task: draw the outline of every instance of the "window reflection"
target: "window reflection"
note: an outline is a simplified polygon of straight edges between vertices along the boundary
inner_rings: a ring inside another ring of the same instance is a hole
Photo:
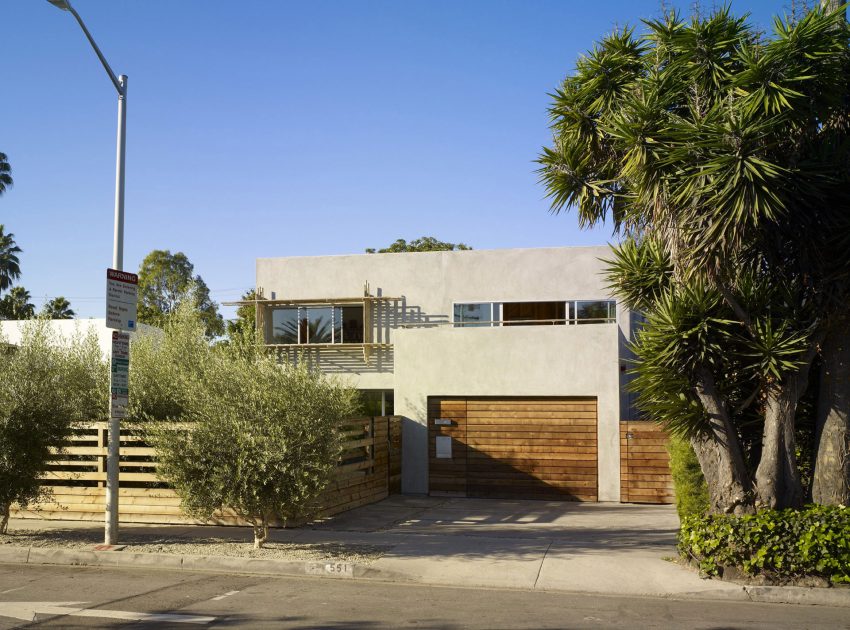
[[[469,303],[467,304],[456,304],[454,307],[454,321],[456,326],[463,327],[470,327],[491,326],[492,319],[492,305],[489,303]]]
[[[311,306],[275,308],[271,310],[271,336],[270,343],[279,344],[318,344],[363,343],[364,335],[363,305],[352,306]]]
[[[616,321],[616,309],[614,301],[576,301],[575,306],[576,313],[575,318],[577,324],[602,323],[610,323]]]

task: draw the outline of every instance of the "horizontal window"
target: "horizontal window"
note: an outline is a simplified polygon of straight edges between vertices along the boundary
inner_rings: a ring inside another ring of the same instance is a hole
[[[469,303],[465,304],[454,304],[454,321],[456,326],[461,327],[469,327],[492,326],[493,319],[493,312],[492,303]]]
[[[489,302],[461,303],[454,304],[453,321],[455,327],[556,325],[577,324],[606,323],[616,323],[616,302],[612,300],[577,300],[569,301],[511,302],[493,303]]]
[[[363,305],[355,306],[308,306],[275,308],[271,310],[271,325],[270,344],[330,344],[363,343],[364,336],[363,321]]]
[[[603,323],[612,323],[616,321],[616,305],[614,300],[607,300],[605,301],[578,301],[574,302],[574,319],[576,324]]]
[[[507,326],[524,325],[564,325],[566,321],[566,302],[523,302],[519,303],[502,303],[502,309],[503,315],[501,324]]]

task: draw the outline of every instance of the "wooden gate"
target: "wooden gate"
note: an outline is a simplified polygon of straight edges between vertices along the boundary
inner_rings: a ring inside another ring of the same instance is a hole
[[[621,467],[621,502],[666,504],[675,502],[673,484],[669,466],[669,454],[666,446],[669,440],[667,433],[655,423],[646,421],[625,421],[620,423]]]

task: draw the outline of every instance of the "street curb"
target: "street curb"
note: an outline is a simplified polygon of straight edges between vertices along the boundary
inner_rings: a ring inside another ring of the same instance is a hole
[[[4,545],[0,549],[0,563],[100,567],[129,567],[152,568],[204,572],[291,576],[315,576],[342,579],[369,579],[385,581],[411,581],[407,577],[399,573],[377,569],[368,565],[345,562],[319,561],[297,561],[270,559],[147,553],[136,553],[124,551],[94,551],[81,549],[69,550],[57,548],[31,547],[16,547]]]
[[[825,588],[789,586],[780,587],[760,586],[744,586],[743,588],[749,596],[751,601],[765,603],[781,603],[807,605],[817,605],[839,607],[850,607],[850,588],[841,587]]]
[[[99,567],[136,567],[199,572],[286,576],[304,576],[370,580],[426,584],[416,577],[399,572],[382,570],[369,565],[345,562],[299,561],[269,559],[146,553],[136,553],[124,551],[98,551],[35,547],[18,547],[3,545],[0,549],[0,563],[9,564],[54,565]],[[680,600],[711,600],[844,607],[850,608],[850,588],[826,588],[783,586],[742,586],[738,589],[694,591],[685,593],[647,594],[632,596]],[[536,589],[550,593],[565,592],[589,595],[616,595],[602,592],[547,589]],[[444,582],[441,586],[452,586]]]

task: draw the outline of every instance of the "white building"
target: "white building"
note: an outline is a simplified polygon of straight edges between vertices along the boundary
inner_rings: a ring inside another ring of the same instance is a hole
[[[624,392],[626,343],[632,326],[630,313],[612,299],[601,272],[610,251],[606,246],[275,258],[257,260],[257,284],[266,299],[258,305],[258,322],[268,343],[287,361],[307,360],[325,372],[344,375],[354,387],[379,394],[387,413],[403,416],[403,491],[411,493],[448,493],[472,496],[555,497],[607,501],[620,501],[620,420],[628,418],[629,402]]]
[[[98,343],[105,359],[110,356],[112,344],[112,335],[113,329],[107,328],[105,318],[91,318],[84,319],[49,320],[50,326],[60,339],[70,340],[77,336],[83,337],[91,332],[96,335]],[[4,342],[13,345],[19,345],[24,334],[26,327],[33,325],[33,320],[0,320],[0,333]],[[161,329],[143,324],[138,324],[138,332],[145,334],[161,334]],[[138,333],[129,333],[133,336]]]

